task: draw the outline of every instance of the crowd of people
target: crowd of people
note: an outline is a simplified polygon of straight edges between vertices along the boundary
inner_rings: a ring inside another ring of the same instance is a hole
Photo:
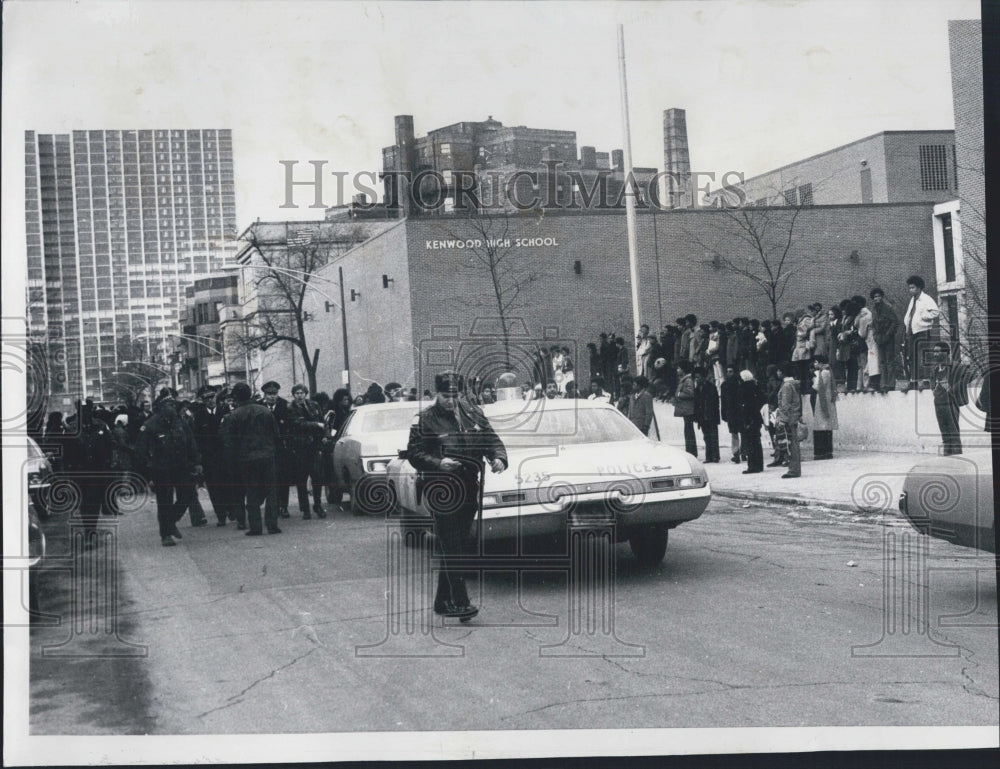
[[[96,530],[100,515],[120,515],[119,497],[136,478],[145,479],[156,498],[160,541],[166,547],[183,537],[176,524],[187,513],[194,528],[209,523],[197,490],[206,489],[219,528],[235,521],[237,529],[253,535],[281,533],[278,520],[289,517],[289,492],[294,485],[302,519],[328,516],[321,500],[325,489],[327,504],[340,505],[346,491],[337,484],[333,471],[333,446],[354,405],[408,399],[414,394],[393,383],[383,388],[375,383],[357,400],[345,389],[338,389],[332,398],[323,392],[312,395],[303,383],[293,386],[291,402],[279,396],[280,384],[270,380],[255,395],[244,382],[230,388],[202,387],[195,401],[179,400],[175,389],[162,388],[153,402],[107,407],[87,399],[68,417],[60,412],[50,412],[40,439],[41,448],[52,458],[54,471],[77,486],[80,512],[86,535]],[[92,544],[95,538],[85,535],[85,541]]]

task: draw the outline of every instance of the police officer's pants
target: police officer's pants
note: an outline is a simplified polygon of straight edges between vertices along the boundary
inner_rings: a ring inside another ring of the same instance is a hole
[[[157,516],[161,538],[171,535],[178,522],[190,504],[194,491],[194,486],[187,469],[179,468],[170,471],[154,479],[154,487],[157,503]]]
[[[92,475],[82,475],[75,479],[80,488],[80,513],[86,531],[95,531],[102,507],[107,506],[110,511],[108,493],[110,486],[110,476],[99,472]]]
[[[225,475],[223,469],[215,462],[206,462],[204,466],[205,482],[214,513],[220,522],[225,522],[230,511],[230,502],[225,484]]]
[[[443,607],[445,602],[450,602],[456,606],[461,607],[469,604],[469,598],[465,582],[466,573],[449,566],[449,557],[465,555],[469,554],[468,541],[470,532],[477,510],[477,505],[468,505],[451,514],[435,516],[435,531],[436,553],[440,559],[440,565],[437,589],[434,604],[436,609]]]

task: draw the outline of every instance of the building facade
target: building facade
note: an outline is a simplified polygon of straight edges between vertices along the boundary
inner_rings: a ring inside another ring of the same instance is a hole
[[[742,197],[738,199],[732,192],[716,191],[707,196],[704,202],[708,206],[722,205],[781,206],[795,206],[919,202],[941,203],[953,197],[958,184],[957,176],[955,132],[950,130],[930,131],[884,131],[750,178],[741,185]]]
[[[459,215],[405,219],[323,267],[316,274],[345,288],[344,314],[326,305],[319,293],[308,294],[306,308],[313,320],[318,346],[317,386],[321,389],[340,387],[347,368],[353,393],[362,392],[370,382],[396,381],[422,391],[433,387],[433,375],[452,365],[490,381],[509,365],[524,382],[538,346],[569,346],[578,378],[586,387],[591,373],[587,346],[603,332],[621,335],[634,356],[625,216],[621,211],[496,216],[484,231],[473,217]],[[907,276],[914,273],[930,276],[927,287],[933,292],[934,259],[930,203],[817,207],[800,210],[794,221],[788,265],[793,271],[777,311],[794,310],[819,300],[825,307],[880,285],[897,311],[905,310]],[[641,320],[657,330],[681,315],[694,312],[702,321],[740,317],[771,318],[773,308],[757,287],[721,266],[715,255],[724,253],[735,259],[753,259],[731,210],[680,209],[672,211],[639,211],[637,225]],[[790,211],[774,208],[758,212],[775,218],[768,231],[786,233]],[[346,324],[348,349],[345,356],[341,327]],[[505,305],[502,323],[495,284]],[[497,270],[487,267],[491,253]]]
[[[195,393],[204,385],[219,386],[247,380],[246,356],[226,335],[226,322],[234,308],[239,307],[238,280],[236,273],[199,279],[185,288],[185,297],[180,316],[181,331],[177,338],[180,368],[179,379],[188,392]]]
[[[977,20],[949,20],[949,37],[955,132],[957,180],[956,198],[935,206],[933,217],[936,275],[939,293],[938,302],[948,322],[952,342],[957,345],[963,358],[984,367],[988,348],[988,329],[986,240],[982,44],[981,22]]]
[[[167,365],[179,325],[179,312],[188,284],[227,265],[235,252],[235,202],[231,132],[227,130],[176,130],[74,131],[69,134],[25,133],[25,194],[29,332],[46,347],[50,375],[49,390],[53,403],[67,409],[77,397],[101,399],[127,354]]]

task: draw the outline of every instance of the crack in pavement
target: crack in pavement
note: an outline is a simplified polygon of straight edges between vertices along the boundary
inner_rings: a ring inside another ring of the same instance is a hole
[[[978,669],[980,666],[978,662],[972,659],[976,656],[975,652],[950,638],[947,634],[939,632],[940,637],[956,646],[960,651],[962,658],[969,664],[961,666],[960,675],[968,682],[965,684],[959,684],[964,691],[971,695],[985,698],[991,701],[1000,701],[1000,696],[993,695],[981,689],[975,680],[968,672],[972,669]]]
[[[274,669],[268,674],[257,679],[250,684],[237,694],[233,695],[226,700],[226,704],[220,706],[198,714],[196,718],[203,718],[210,714],[224,710],[242,702],[244,697],[248,692],[259,684],[274,677],[279,673],[297,663],[320,649],[320,646],[314,646],[304,653],[294,658],[289,662],[279,667]]]

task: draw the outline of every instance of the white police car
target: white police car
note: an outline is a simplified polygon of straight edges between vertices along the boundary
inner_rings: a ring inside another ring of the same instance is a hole
[[[649,439],[613,406],[597,401],[570,399],[545,399],[526,401],[511,399],[483,406],[483,411],[507,449],[509,467],[499,475],[486,470],[483,489],[481,530],[484,541],[565,533],[567,524],[591,522],[613,525],[617,541],[628,541],[637,559],[646,564],[657,564],[665,555],[669,530],[684,522],[698,518],[710,502],[711,490],[707,474],[698,459],[676,448]],[[421,477],[402,453],[388,464],[384,492],[394,515],[414,521],[429,516],[435,502],[431,481]]]

